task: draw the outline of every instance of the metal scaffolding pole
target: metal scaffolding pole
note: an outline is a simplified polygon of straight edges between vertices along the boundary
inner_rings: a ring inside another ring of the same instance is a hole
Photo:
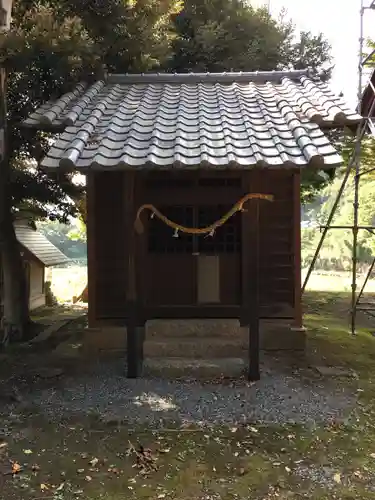
[[[373,270],[375,265],[375,259],[370,267],[359,295],[357,296],[358,242],[358,231],[362,229],[366,229],[372,232],[375,228],[367,226],[359,226],[359,189],[361,176],[373,170],[361,172],[361,161],[362,141],[369,127],[369,123],[375,110],[375,89],[371,82],[369,87],[373,93],[373,99],[367,116],[363,118],[357,130],[356,139],[354,150],[347,167],[340,187],[328,218],[326,226],[322,226],[323,231],[307,273],[302,288],[302,294],[305,290],[309,279],[314,268],[327,234],[329,230],[334,229],[344,228],[352,230],[352,263],[351,308],[351,332],[354,336],[356,328],[356,316],[360,299]],[[332,222],[352,171],[354,166],[354,191],[353,214],[353,224],[350,226],[332,226]],[[373,52],[364,58],[363,54],[364,42],[364,17],[367,10],[375,10],[375,0],[371,0],[370,4],[365,7],[365,0],[361,0],[360,7],[360,24],[358,78],[358,103],[361,104],[362,94],[362,88],[363,72],[364,68],[375,52]]]
[[[353,225],[352,232],[353,236],[352,247],[352,269],[351,302],[351,332],[354,336],[356,325],[356,290],[357,286],[358,240],[359,201],[360,162],[361,150],[361,145],[362,141],[357,139],[355,146],[355,166],[354,189],[353,214]],[[364,14],[365,10],[364,5],[364,0],[361,0],[360,23],[359,53],[358,56],[359,60],[358,65],[358,91],[357,95],[358,103],[360,103],[362,95],[363,46],[364,44]]]

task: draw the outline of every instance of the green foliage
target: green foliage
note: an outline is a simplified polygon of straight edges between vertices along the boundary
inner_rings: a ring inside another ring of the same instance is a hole
[[[67,237],[73,241],[84,242],[88,241],[87,240],[87,235],[86,226],[84,222],[83,222],[81,218],[77,218],[76,220],[75,218],[74,224],[70,230],[67,235]]]
[[[57,221],[46,220],[38,222],[38,230],[42,232],[50,241],[66,255],[70,258],[73,259],[81,260],[86,258],[86,243],[85,238],[81,239],[75,239],[71,237],[72,233],[77,230],[76,221],[71,221],[67,224]]]
[[[50,145],[51,135],[22,129],[19,125],[32,111],[43,103],[68,91],[79,81],[94,79],[102,75],[104,68],[117,72],[144,71],[157,66],[168,56],[173,36],[171,18],[180,8],[180,2],[173,0],[51,0],[15,0],[12,26],[9,32],[0,34],[0,59],[9,71],[8,89],[9,150],[13,167],[12,184],[13,203],[15,207],[31,209],[39,217],[51,216],[65,222],[70,215],[76,215],[75,201],[81,196],[82,187],[72,183],[72,176],[62,174],[47,177],[37,166],[37,162],[44,156]]]
[[[352,231],[344,229],[333,229],[328,232],[317,262],[317,268],[341,270],[349,269],[351,265],[352,253]],[[342,168],[336,177],[318,196],[311,205],[307,205],[304,220],[317,225],[325,225],[341,185],[344,172]],[[359,193],[359,225],[366,226],[375,226],[375,172],[371,172],[361,177]],[[349,179],[333,220],[332,225],[349,226],[353,225],[354,181],[354,171]],[[311,261],[321,235],[318,228],[309,227],[302,230],[302,267],[307,267]],[[358,235],[358,259],[363,264],[369,264],[375,254],[375,236],[367,230],[359,230]],[[363,141],[361,151],[361,172],[371,170],[375,153],[375,140],[368,139]],[[353,138],[346,138],[342,146],[343,155],[347,162],[353,151]]]
[[[374,49],[375,51],[375,41],[371,39],[368,39],[366,45],[366,50],[364,54],[364,57],[369,57],[368,61],[367,62],[367,66],[373,68],[375,67],[375,53],[373,54],[371,54]]]
[[[169,57],[171,41],[176,37],[172,24],[172,15],[177,14],[182,7],[182,1],[176,0],[63,0],[68,13],[79,16],[82,20],[83,24],[96,44],[102,61],[110,72],[135,72],[146,71],[157,67]]]
[[[303,32],[297,40],[295,30],[290,22],[284,22],[282,18],[278,21],[272,18],[265,9],[256,9],[247,2],[240,0],[185,0],[183,10],[175,16],[175,26],[178,36],[173,43],[174,53],[168,68],[177,71],[208,71],[215,72],[237,70],[249,71],[293,68],[298,69],[310,67],[317,70],[331,61],[330,46],[321,34],[315,36],[308,32]]]
[[[71,183],[71,176],[63,175],[49,177],[38,168],[36,162],[48,151],[50,137],[45,133],[24,130],[19,127],[20,122],[40,104],[68,89],[77,81],[88,75],[93,74],[100,63],[99,58],[95,53],[93,43],[78,17],[59,18],[52,7],[40,5],[27,11],[24,15],[16,9],[20,2],[16,2],[14,22],[11,31],[0,35],[0,55],[9,72],[8,85],[8,108],[10,160],[14,167],[12,174],[12,193],[14,206],[18,208],[33,208],[39,217],[50,215],[66,221],[67,216],[75,212],[74,204],[65,196],[79,196],[80,188]]]
[[[284,27],[276,23],[267,13],[264,9],[257,10],[239,0],[185,0],[184,9],[175,17],[175,26],[179,35],[174,44],[174,56],[169,68],[178,71],[210,71],[215,72],[235,70],[272,70],[283,64],[283,55],[280,49],[287,35]]]

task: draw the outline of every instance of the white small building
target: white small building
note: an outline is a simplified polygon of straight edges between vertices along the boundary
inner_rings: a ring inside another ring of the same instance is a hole
[[[29,306],[31,311],[46,304],[45,288],[45,276],[46,268],[51,267],[69,262],[71,260],[56,247],[42,234],[35,229],[34,223],[27,220],[17,220],[14,224],[17,239],[20,245],[20,250],[24,265],[29,296]],[[2,293],[2,274],[0,265],[0,300]]]

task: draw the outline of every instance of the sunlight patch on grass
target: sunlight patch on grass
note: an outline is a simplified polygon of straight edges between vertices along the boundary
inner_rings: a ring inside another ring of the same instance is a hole
[[[137,406],[147,406],[153,410],[151,411],[168,411],[177,409],[177,405],[169,398],[166,398],[153,393],[143,393],[142,395],[138,396],[134,399],[134,404]]]
[[[307,285],[307,290],[312,291],[321,291],[342,292],[347,293],[351,291],[352,279],[351,272],[331,272],[319,271],[317,270],[312,272]],[[375,293],[375,279],[370,279],[366,285],[366,291],[370,293]],[[365,274],[363,274],[358,276],[357,281],[358,290],[360,289],[365,279]],[[305,268],[302,272],[302,282],[303,282],[307,273]]]
[[[60,303],[71,302],[74,296],[79,296],[84,289],[87,283],[87,267],[83,266],[70,266],[72,267],[60,268],[56,267],[52,269],[51,289],[53,294]]]

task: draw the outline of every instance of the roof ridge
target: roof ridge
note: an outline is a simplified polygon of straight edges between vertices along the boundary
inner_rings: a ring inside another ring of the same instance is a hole
[[[106,80],[108,83],[119,84],[156,83],[172,83],[176,84],[187,83],[227,83],[242,82],[247,83],[254,82],[258,83],[273,82],[279,81],[283,78],[298,79],[304,76],[312,77],[313,73],[311,69],[303,69],[305,70],[271,71],[240,72],[204,73],[196,73],[192,72],[186,73],[144,73],[108,74]]]

